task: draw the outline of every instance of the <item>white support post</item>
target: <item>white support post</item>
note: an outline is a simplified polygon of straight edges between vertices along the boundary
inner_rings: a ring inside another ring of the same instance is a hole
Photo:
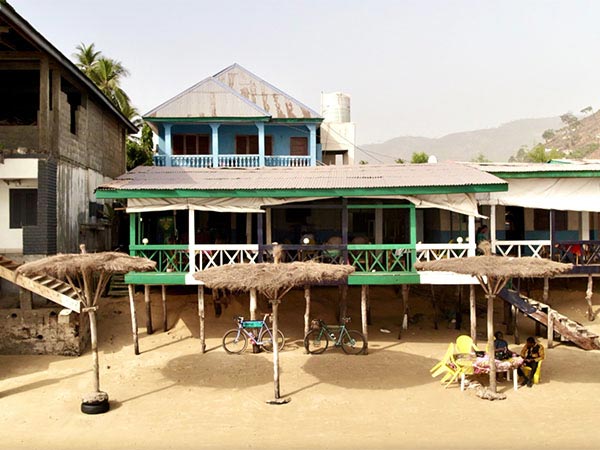
[[[255,124],[258,129],[258,139],[259,167],[265,167],[265,136],[264,123],[258,122]]]
[[[193,248],[195,245],[195,236],[196,232],[195,221],[195,209],[188,209],[188,238],[189,268],[189,273],[195,273],[197,269],[195,262],[195,252]]]
[[[307,127],[309,131],[309,150],[310,162],[310,166],[316,166],[316,124],[308,124]]]
[[[585,211],[581,211],[581,240],[590,240],[590,217],[589,212]]]
[[[265,243],[267,244],[271,244],[272,242],[272,212],[271,208],[266,208],[265,212],[266,226],[266,239]]]
[[[491,250],[492,254],[496,254],[496,205],[491,205],[490,208],[490,227],[489,225],[490,232],[490,236]]]
[[[475,216],[469,214],[468,219],[468,226],[469,246],[467,252],[468,256],[476,256],[476,237],[475,220]]]
[[[211,123],[210,126],[212,130],[211,143],[212,167],[215,168],[219,166],[218,162],[219,150],[219,138],[218,131],[220,124]]]

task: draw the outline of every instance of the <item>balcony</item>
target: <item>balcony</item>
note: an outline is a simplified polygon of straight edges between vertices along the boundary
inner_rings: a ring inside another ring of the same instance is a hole
[[[188,167],[201,168],[225,167],[230,168],[238,168],[261,167],[259,155],[170,155],[155,155],[153,158],[155,166]],[[271,167],[307,167],[311,165],[310,156],[265,156],[264,161],[264,166]]]

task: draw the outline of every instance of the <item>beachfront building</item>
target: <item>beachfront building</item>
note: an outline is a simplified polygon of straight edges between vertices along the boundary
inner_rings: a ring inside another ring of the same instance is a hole
[[[1,0],[0,8],[0,195],[0,352],[6,353],[42,353],[79,354],[85,347],[87,336],[87,322],[71,311],[80,312],[80,303],[76,292],[64,282],[51,277],[41,276],[34,279],[15,275],[15,269],[24,261],[61,252],[77,252],[83,242],[91,252],[113,249],[116,236],[109,222],[103,219],[105,211],[103,201],[97,201],[94,192],[96,186],[123,173],[126,168],[125,140],[128,133],[137,132],[136,128],[85,75],[9,5]]]
[[[321,151],[318,142],[318,128],[323,119],[313,110],[236,63],[216,74],[203,80],[147,113],[144,117],[158,137],[158,151],[154,159],[155,166],[215,168],[236,167],[314,167],[321,158]]]

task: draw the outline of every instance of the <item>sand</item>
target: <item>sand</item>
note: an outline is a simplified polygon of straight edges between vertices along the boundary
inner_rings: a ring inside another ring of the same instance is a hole
[[[381,449],[416,448],[542,448],[547,449],[600,448],[600,434],[597,424],[600,414],[600,351],[585,351],[563,343],[548,351],[539,386],[512,391],[512,382],[499,382],[499,390],[507,394],[507,400],[491,402],[477,398],[472,390],[461,392],[457,384],[445,389],[428,372],[459,333],[468,333],[468,316],[459,332],[444,321],[438,331],[433,329],[430,300],[411,292],[411,315],[419,319],[398,341],[401,302],[391,288],[372,288],[371,295],[373,325],[369,327],[370,349],[369,356],[348,356],[335,348],[317,356],[304,354],[301,345],[304,303],[301,292],[291,292],[281,305],[281,325],[288,342],[281,356],[281,391],[291,402],[285,405],[270,405],[265,402],[273,397],[271,354],[227,355],[221,347],[221,337],[233,324],[233,315],[247,313],[247,300],[234,300],[216,319],[209,295],[207,310],[207,354],[200,354],[198,317],[195,296],[178,289],[169,290],[169,332],[163,332],[159,291],[153,292],[154,335],[146,335],[143,294],[136,294],[140,331],[140,356],[133,353],[128,302],[126,298],[103,299],[99,325],[101,386],[111,397],[111,411],[93,417],[79,412],[80,397],[90,390],[92,381],[90,352],[78,358],[46,356],[0,356],[0,448],[114,449],[257,448]],[[552,282],[551,303],[562,312],[587,325],[583,288],[579,281]],[[315,289],[312,315],[333,323],[335,289]],[[352,289],[349,298],[352,327],[360,329],[359,290]],[[522,339],[534,330],[530,323],[522,327]],[[484,334],[486,317],[479,318],[478,330]],[[477,299],[482,308],[486,302],[480,292]],[[499,306],[495,321],[502,322]],[[519,349],[508,335],[512,350]],[[392,330],[387,335],[380,328]]]

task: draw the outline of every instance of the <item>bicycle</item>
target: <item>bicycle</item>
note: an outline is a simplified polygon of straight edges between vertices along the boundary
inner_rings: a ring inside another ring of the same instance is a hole
[[[237,327],[226,332],[223,337],[222,342],[223,347],[227,353],[234,354],[240,354],[245,350],[248,344],[248,338],[255,345],[259,346],[264,350],[271,353],[273,349],[273,334],[266,322],[267,317],[271,317],[271,314],[265,314],[263,320],[246,321],[241,316],[233,318],[237,323]],[[277,342],[279,350],[282,350],[285,344],[285,338],[281,330],[278,330]],[[249,331],[247,329],[260,329],[257,333]]]
[[[344,317],[341,325],[329,326],[321,319],[316,319],[311,322],[312,330],[307,333],[304,339],[304,345],[309,354],[322,354],[328,347],[331,340],[336,347],[341,347],[346,354],[361,354],[364,350],[366,343],[364,335],[360,331],[347,329],[346,324],[350,322],[350,317]],[[339,332],[336,338],[335,331]]]

